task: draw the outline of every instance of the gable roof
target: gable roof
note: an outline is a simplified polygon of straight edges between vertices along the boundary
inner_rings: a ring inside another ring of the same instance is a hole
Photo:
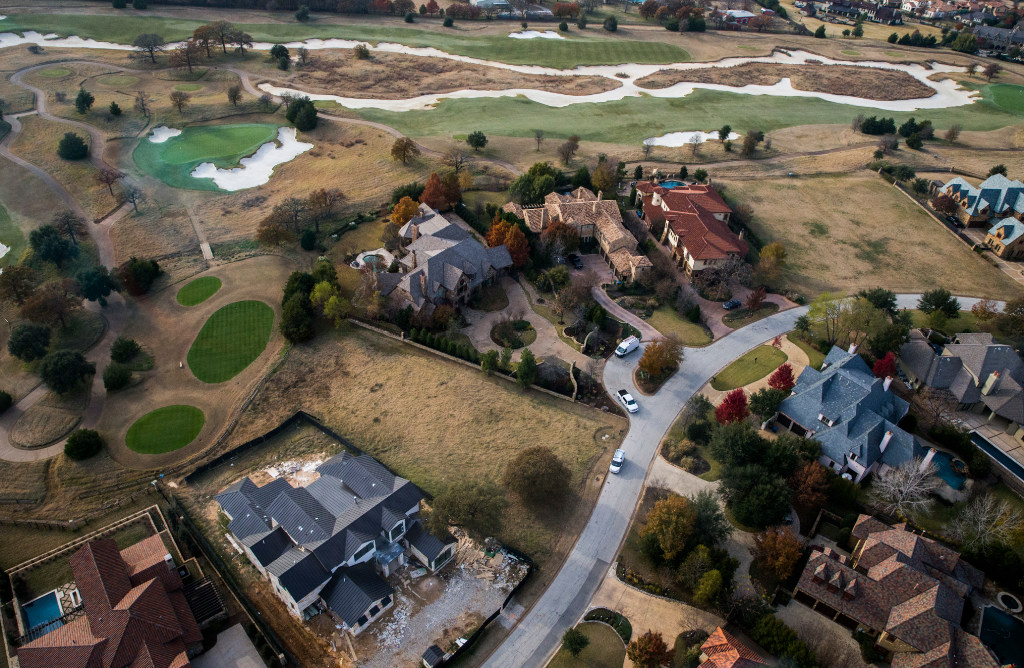
[[[767,661],[759,654],[745,645],[734,636],[726,631],[721,627],[717,627],[710,635],[701,647],[701,651],[708,657],[698,668],[755,668],[759,666],[768,666]]]
[[[456,539],[448,532],[442,539],[437,537],[425,530],[420,521],[415,521],[407,532],[405,537],[409,544],[425,556],[428,560],[433,561],[448,546],[456,542]]]
[[[878,461],[894,467],[923,454],[923,449],[914,437],[897,426],[909,409],[909,404],[884,388],[882,380],[875,377],[859,355],[834,347],[827,356],[821,371],[808,367],[799,375],[792,395],[781,402],[778,411],[813,433],[815,439],[821,442],[823,454],[838,463],[843,463],[848,455],[866,469]]]
[[[1000,216],[1012,213],[1024,213],[1024,183],[1016,180],[1011,180],[1001,174],[993,174],[975,187],[961,177],[956,177],[945,184],[942,189],[946,194],[961,202],[964,209],[972,216],[981,215]]]
[[[159,535],[154,535],[120,552],[111,538],[89,541],[69,558],[77,589],[81,595],[85,614],[22,646],[18,651],[20,665],[25,668],[188,668],[187,646],[201,641],[202,636],[181,590],[181,581],[176,572],[162,560],[166,550]]]
[[[371,565],[364,563],[351,567],[341,568],[334,575],[321,592],[321,596],[330,609],[349,626],[355,626],[373,603],[393,594],[394,590],[388,583],[379,577]]]
[[[730,229],[727,223],[716,218],[715,214],[729,214],[733,212],[714,188],[703,184],[682,185],[668,188],[649,181],[637,183],[636,189],[642,194],[643,209],[646,217],[651,220],[664,220],[678,237],[680,243],[691,256],[700,261],[722,259],[735,255],[744,256],[750,246]]]

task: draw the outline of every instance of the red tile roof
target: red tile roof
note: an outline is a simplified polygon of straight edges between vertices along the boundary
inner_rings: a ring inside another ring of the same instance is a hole
[[[716,218],[714,214],[728,214],[732,211],[716,190],[707,185],[697,184],[677,187],[670,189],[648,182],[639,182],[636,187],[643,195],[642,199],[645,216],[650,220],[666,220],[672,230],[679,238],[679,244],[686,248],[687,252],[697,260],[712,260],[723,259],[731,255],[745,255],[750,246],[730,230],[727,223]],[[652,203],[655,193],[659,196],[667,209]]]
[[[722,627],[717,627],[701,647],[702,652],[708,657],[698,668],[752,668],[769,665],[763,657],[745,645],[734,636],[725,631]]]
[[[152,536],[122,552],[118,552],[115,541],[108,539],[90,541],[71,556],[70,561],[76,585],[82,597],[85,615],[19,648],[18,653],[21,668],[189,668],[187,646],[202,640],[201,633],[181,590],[181,578],[163,561],[166,550],[160,536]]]

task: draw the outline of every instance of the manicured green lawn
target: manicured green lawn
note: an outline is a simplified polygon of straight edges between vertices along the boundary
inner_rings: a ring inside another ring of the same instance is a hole
[[[177,300],[182,306],[193,306],[201,303],[217,292],[221,287],[222,283],[220,279],[214,276],[204,276],[196,279],[188,283],[178,291]]]
[[[184,128],[182,134],[161,143],[154,143],[143,137],[133,153],[133,159],[138,167],[174,187],[199,190],[219,190],[211,179],[194,179],[190,174],[196,166],[203,162],[211,162],[222,168],[234,167],[241,158],[252,155],[259,146],[275,138],[279,126],[272,124],[235,124],[231,125],[193,126]]]
[[[816,370],[820,369],[821,365],[824,361],[826,355],[811,346],[811,345],[795,336],[791,336],[789,340],[808,355],[810,366]]]
[[[531,64],[571,69],[581,64],[670,63],[690,60],[688,53],[678,46],[661,42],[632,40],[624,37],[603,34],[596,25],[581,35],[572,33],[564,40],[516,40],[504,35],[476,36],[457,30],[442,29],[439,21],[422,21],[423,28],[407,28],[396,19],[395,26],[373,26],[354,22],[350,24],[319,24],[279,23],[237,24],[238,28],[250,34],[255,41],[282,42],[316,38],[360,39],[372,42],[394,42],[416,47],[434,47],[450,53],[514,64]],[[158,33],[167,41],[186,40],[202,22],[128,13],[114,20],[104,15],[74,14],[10,14],[4,22],[4,31],[35,30],[129,44],[141,33]],[[509,23],[509,33],[518,30],[518,25]]]
[[[185,92],[194,92],[202,89],[203,88],[202,84],[187,83],[175,86],[175,90]]]
[[[174,451],[189,444],[197,437],[205,422],[205,415],[199,408],[186,405],[172,405],[155,410],[143,416],[130,427],[126,436],[126,445],[134,451],[145,454],[158,454]]]
[[[778,305],[773,303],[765,303],[756,311],[752,313],[745,307],[737,309],[726,314],[723,318],[723,323],[727,326],[733,329],[739,329],[779,311]]]
[[[4,266],[16,264],[24,251],[25,243],[25,237],[17,225],[15,225],[8,212],[1,204],[0,207],[0,243],[8,247],[9,251],[0,258],[0,266]]]
[[[71,70],[64,68],[49,68],[38,71],[38,75],[43,77],[50,78],[60,78],[66,76],[71,73]]]
[[[964,332],[976,332],[980,331],[978,320],[971,311],[960,311],[959,316],[954,319],[947,320],[946,324],[942,329],[949,334]],[[928,315],[917,309],[912,309],[910,312],[914,328],[928,327]]]
[[[1024,113],[1024,87],[1016,85],[1004,84],[992,84],[982,89],[986,94],[991,97],[992,103],[998,108],[1010,113],[1019,114]]]
[[[675,310],[668,306],[663,306],[653,312],[646,322],[665,335],[675,334],[685,345],[695,347],[704,346],[712,342],[712,337],[698,324],[693,323],[679,315]]]
[[[714,389],[721,391],[731,390],[754,382],[763,378],[787,361],[788,357],[784,352],[768,345],[763,345],[750,351],[734,361],[713,378],[711,384]]]
[[[617,633],[610,627],[604,624],[595,622],[585,622],[576,627],[588,638],[589,643],[578,657],[573,657],[566,651],[560,648],[549,664],[549,668],[622,668],[625,658],[625,648]]]
[[[240,301],[223,307],[210,316],[190,348],[188,355],[189,367],[198,379],[207,383],[217,383],[229,380],[242,371],[262,353],[270,337],[275,314],[269,305],[259,301]]]

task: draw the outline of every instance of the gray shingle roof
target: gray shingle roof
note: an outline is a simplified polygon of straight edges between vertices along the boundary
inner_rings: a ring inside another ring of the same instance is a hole
[[[256,538],[250,542],[246,542],[246,544],[261,566],[266,566],[276,560],[292,547],[293,543],[287,534],[283,529],[279,528],[262,537]]]
[[[282,587],[287,590],[295,601],[299,601],[324,583],[329,576],[329,572],[325,570],[315,556],[296,547],[292,547],[275,560],[266,566],[267,570],[277,577]]]
[[[405,537],[409,544],[414,547],[430,561],[434,560],[447,546],[456,542],[456,539],[447,532],[442,540],[425,530],[420,521],[416,521],[408,531]]]
[[[351,567],[342,568],[337,571],[321,592],[321,597],[331,610],[350,626],[354,626],[374,602],[393,594],[394,590],[387,582],[380,578],[369,564],[364,563]]]

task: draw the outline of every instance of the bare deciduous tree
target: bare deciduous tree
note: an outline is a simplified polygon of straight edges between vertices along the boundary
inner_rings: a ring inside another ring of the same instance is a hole
[[[145,91],[139,90],[136,94],[134,102],[134,107],[137,112],[145,116],[149,116],[150,112],[150,101],[148,96]]]
[[[919,457],[894,468],[890,468],[885,475],[876,475],[873,485],[872,497],[886,513],[904,518],[908,517],[911,513],[925,509],[930,502],[929,496],[938,484],[935,474],[937,470],[936,466],[930,462],[927,466],[922,466],[923,462]]]
[[[467,163],[467,156],[457,147],[450,147],[443,156],[441,161],[443,165],[450,168],[457,176],[466,167]]]
[[[693,155],[696,155],[698,151],[700,146],[704,141],[704,136],[698,133],[694,133],[690,138],[687,143],[689,143],[691,147],[691,151]]]
[[[534,137],[536,145],[536,149],[539,153],[544,137],[544,131],[540,129],[536,129],[532,132],[534,132]]]
[[[242,97],[242,85],[232,85],[227,90],[227,99],[233,106],[237,106]]]
[[[122,178],[123,174],[117,170],[108,168],[103,168],[96,175],[96,179],[99,184],[107,186],[112,197],[113,195],[112,185]]]
[[[139,188],[131,184],[125,184],[123,190],[126,201],[133,205],[134,212],[138,213],[138,205],[142,198],[143,197],[142,192]]]
[[[178,110],[179,113],[182,113],[184,108],[188,105],[191,99],[191,95],[189,93],[181,91],[173,91],[170,95],[170,101],[174,107]]]
[[[954,396],[949,390],[926,387],[921,390],[913,399],[918,415],[923,418],[924,426],[930,428],[946,422],[956,410],[957,402]]]
[[[1007,542],[1022,526],[1022,517],[1006,500],[999,499],[989,493],[984,493],[971,499],[954,518],[948,527],[949,535],[967,549],[985,551],[991,544]]]

